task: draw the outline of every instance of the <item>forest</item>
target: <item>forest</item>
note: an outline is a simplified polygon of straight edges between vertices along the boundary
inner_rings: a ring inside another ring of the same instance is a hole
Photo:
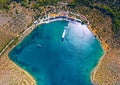
[[[73,2],[69,3],[69,6],[75,8],[73,7],[80,6],[84,5],[88,7],[97,9],[106,15],[110,16],[112,19],[112,29],[114,33],[116,33],[120,32],[120,7],[119,3],[120,5],[120,0],[74,0]]]
[[[97,9],[102,12],[102,13],[111,17],[112,19],[112,29],[114,33],[118,33],[120,30],[120,7],[119,3],[120,5],[120,0],[66,0],[63,2],[68,2],[68,7],[74,8],[75,7],[83,6],[83,5],[88,7]],[[4,9],[9,10],[9,4],[14,1],[14,2],[21,3],[21,6],[23,6],[27,8],[29,8],[29,4],[32,2],[35,2],[36,4],[35,3],[33,8],[35,9],[39,8],[39,6],[54,5],[61,0],[0,0],[0,9]]]

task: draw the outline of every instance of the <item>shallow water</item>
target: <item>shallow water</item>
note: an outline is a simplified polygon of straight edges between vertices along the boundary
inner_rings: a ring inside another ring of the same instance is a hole
[[[62,21],[57,21],[51,22],[47,24],[43,24],[39,26],[34,30],[20,43],[14,48],[13,48],[9,54],[9,58],[22,68],[24,69],[33,76],[36,81],[38,85],[91,85],[90,78],[90,73],[93,69],[102,55],[103,53],[103,51],[98,41],[94,36],[89,30],[86,25],[81,25],[80,23],[76,22],[69,22],[69,27],[66,34],[65,38],[63,42],[61,41],[61,37],[65,26],[68,26],[68,22],[66,21],[60,20]]]

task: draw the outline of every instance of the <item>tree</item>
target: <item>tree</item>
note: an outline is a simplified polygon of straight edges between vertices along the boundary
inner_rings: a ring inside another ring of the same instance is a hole
[[[18,14],[18,10],[17,9],[15,10],[16,14]]]

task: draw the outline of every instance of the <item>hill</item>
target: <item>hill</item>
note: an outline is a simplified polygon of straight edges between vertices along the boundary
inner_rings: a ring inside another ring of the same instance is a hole
[[[120,83],[120,66],[119,68],[120,62],[120,37],[120,4],[119,6],[120,2],[119,0],[108,1],[110,0],[67,0],[65,1],[63,0],[59,3],[64,2],[65,2],[69,3],[65,6],[60,6],[62,5],[58,4],[59,0],[0,0],[0,42],[0,51],[4,48],[7,43],[12,39],[17,39],[21,32],[23,32],[27,27],[31,25],[33,21],[37,19],[39,17],[43,17],[47,11],[48,7],[51,11],[65,10],[66,11],[68,10],[73,12],[80,13],[87,17],[90,23],[91,29],[90,29],[95,35],[99,40],[101,43],[104,43],[108,45],[108,47],[105,51],[105,53],[98,64],[94,70],[91,74],[91,79],[94,84],[105,85],[111,85],[109,84],[115,85]],[[104,44],[102,44],[103,47]]]

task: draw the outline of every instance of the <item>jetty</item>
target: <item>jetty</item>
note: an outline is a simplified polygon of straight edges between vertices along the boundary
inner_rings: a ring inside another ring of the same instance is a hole
[[[65,41],[64,40],[68,27],[65,27],[61,38],[61,41]]]

